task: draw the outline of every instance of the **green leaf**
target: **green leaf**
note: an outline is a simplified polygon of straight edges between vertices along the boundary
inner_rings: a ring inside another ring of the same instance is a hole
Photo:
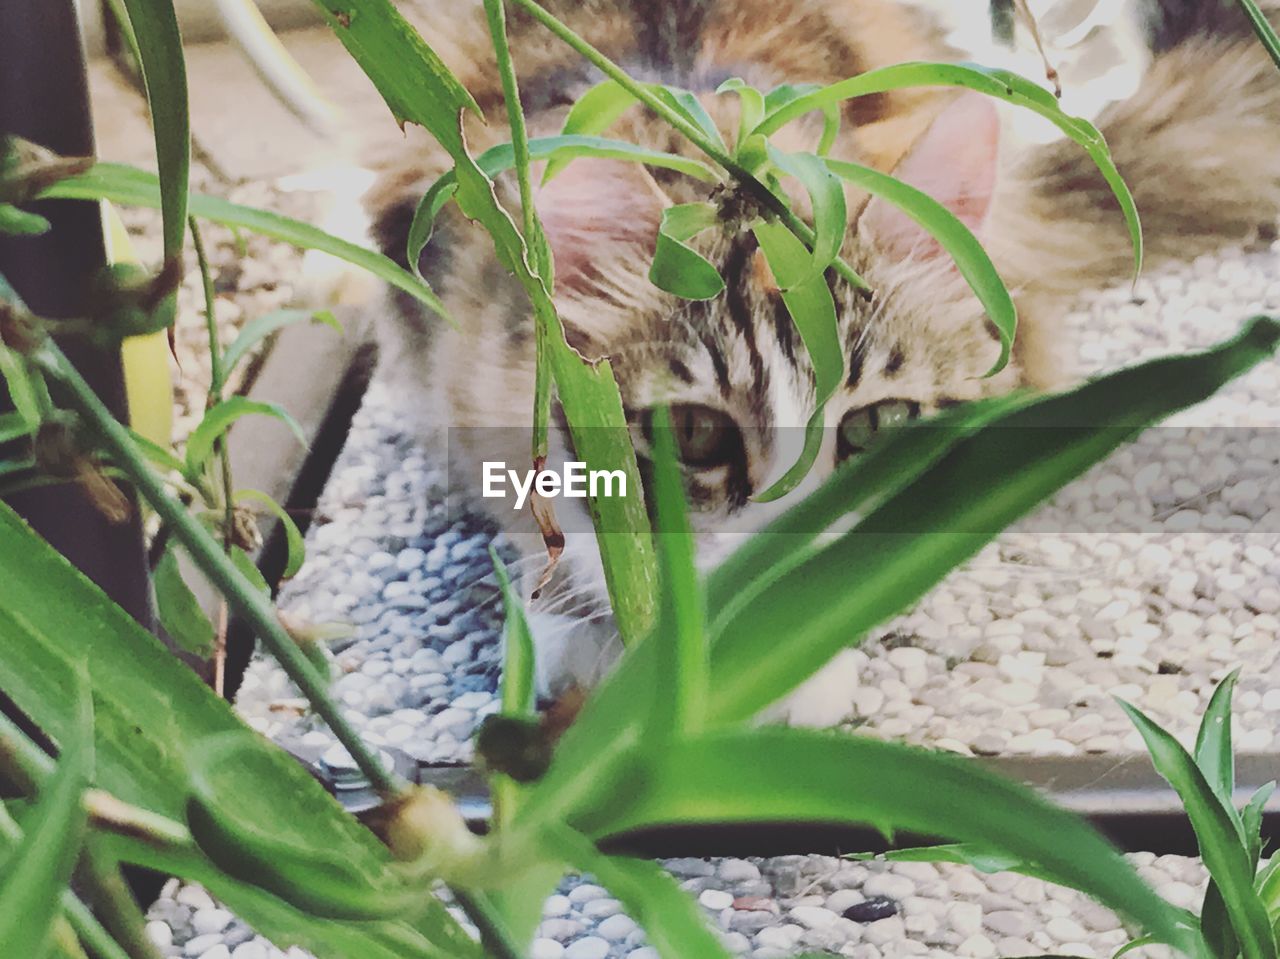
[[[1235,785],[1234,759],[1231,729],[1231,707],[1232,693],[1239,675],[1238,668],[1226,675],[1215,689],[1207,706],[1198,729],[1194,753],[1196,763],[1210,787],[1239,826],[1239,821],[1232,804]]]
[[[794,489],[808,473],[821,447],[826,403],[839,386],[844,374],[844,352],[840,344],[835,303],[824,274],[812,272],[809,252],[801,241],[778,222],[754,225],[753,231],[771,269],[781,288],[783,301],[800,335],[815,371],[815,408],[806,424],[804,448],[796,463],[770,487],[754,497],[759,503],[777,499]]]
[[[159,176],[160,206],[162,210],[164,251],[167,260],[180,256],[183,247],[188,205],[190,146],[187,82],[181,36],[172,0],[123,0],[136,42],[155,138]]]
[[[342,323],[329,311],[301,310],[286,309],[271,312],[251,320],[243,326],[236,338],[224,351],[222,362],[225,376],[229,376],[236,366],[259,342],[282,329],[305,320],[330,327],[341,337],[344,333]]]
[[[289,412],[276,403],[252,400],[241,396],[232,396],[222,401],[206,412],[200,422],[188,437],[186,452],[186,470],[189,478],[198,478],[212,454],[215,443],[237,420],[246,415],[254,414],[270,416],[281,421],[288,427],[303,446],[308,445],[305,433]]]
[[[215,197],[193,194],[189,198],[190,214],[235,228],[242,228],[305,249],[313,249],[336,257],[363,269],[393,286],[413,296],[430,309],[442,316],[448,314],[439,299],[425,282],[404,270],[388,257],[331,235],[309,224],[268,211],[240,205]],[[156,177],[148,172],[120,164],[100,163],[87,173],[63,180],[46,190],[41,196],[77,199],[106,199],[114,203],[155,208],[161,204],[161,191]]]
[[[822,158],[813,154],[803,153],[787,154],[769,144],[769,154],[775,165],[783,172],[797,179],[804,187],[809,195],[813,212],[815,235],[810,269],[792,282],[781,285],[783,290],[815,279],[822,280],[822,275],[840,253],[848,224],[846,202],[842,184]]]
[[[612,79],[605,79],[586,91],[571,107],[561,131],[563,136],[603,134],[632,105],[637,102],[633,95]],[[542,179],[544,185],[571,162],[572,156],[553,157],[548,163]]]
[[[148,460],[161,469],[167,472],[185,473],[186,465],[176,454],[136,432],[130,429],[130,437]]]
[[[534,681],[535,671],[535,649],[529,624],[522,604],[512,585],[507,571],[496,550],[491,545],[490,555],[501,594],[505,617],[503,667],[501,697],[503,714],[515,716],[533,716],[535,709]]]
[[[294,759],[261,737],[253,736],[225,702],[9,510],[0,505],[0,570],[6,587],[0,593],[0,634],[10,640],[0,644],[0,688],[47,734],[60,743],[73,742],[76,728],[65,693],[90,650],[95,711],[96,785],[123,800],[172,819],[181,818],[191,786],[189,760],[200,755],[205,736],[239,730],[262,753],[251,797],[257,827],[281,840],[325,849],[361,869],[379,870],[388,860],[387,851],[368,830],[352,819]],[[126,860],[200,883],[265,937],[338,959],[440,959],[441,955],[478,958],[474,944],[432,897],[422,897],[428,916],[411,928],[396,922],[354,923],[316,919],[251,885],[229,877],[193,848],[164,848],[136,841],[111,848]]]
[[[1251,797],[1241,815],[1242,824],[1251,861],[1255,870],[1261,858],[1263,818],[1266,804],[1276,788],[1276,781],[1271,781],[1260,786]]]
[[[888,834],[901,829],[966,842],[1036,863],[1058,883],[1086,892],[1176,947],[1186,941],[1175,912],[1148,887],[1116,851],[1083,820],[1048,803],[1029,788],[1000,778],[956,756],[866,738],[797,729],[760,728],[722,732],[671,743],[664,754],[640,759],[629,795],[584,815],[576,825],[602,845],[624,842],[627,834],[655,828],[712,824],[805,823],[871,825]]]
[[[267,582],[253,560],[245,550],[239,547],[233,547],[230,554],[231,559],[237,570],[253,584],[263,594],[270,596],[272,592],[271,586]]]
[[[1240,4],[1250,19],[1255,31],[1267,52],[1274,62],[1280,68],[1280,38],[1265,15],[1254,0],[1239,0]]]
[[[715,266],[685,242],[702,231],[714,227],[718,221],[715,207],[705,201],[670,206],[663,211],[654,257],[648,274],[650,282],[661,289],[687,299],[706,300],[718,296],[725,288],[724,282]]]
[[[679,87],[657,84],[652,84],[649,89],[661,100],[678,113],[701,130],[709,140],[723,151],[727,150],[718,128],[695,94],[688,90]]]
[[[7,413],[0,414],[0,445],[31,436],[33,431],[31,426],[23,415],[15,411]]]
[[[958,270],[975,294],[1000,334],[1001,354],[987,375],[994,375],[1007,365],[1017,326],[1016,307],[1007,289],[982,245],[965,224],[943,205],[925,193],[888,175],[862,165],[845,161],[829,159],[825,162],[832,172],[862,189],[895,205],[924,228],[952,258]]]
[[[672,876],[656,863],[646,860],[600,854],[587,839],[579,837],[572,845],[572,863],[579,871],[590,874],[621,901],[627,912],[644,929],[647,940],[663,959],[729,959],[730,954],[713,931],[691,896],[680,888]]]
[[[66,891],[86,833],[86,813],[81,799],[91,777],[93,765],[92,704],[81,673],[74,680],[67,737],[61,740],[62,751],[56,772],[40,790],[35,805],[24,818],[24,840],[6,856],[0,856],[0,939],[8,956],[42,957],[51,940],[54,923],[61,914],[62,895]]]
[[[297,575],[305,560],[305,543],[304,538],[294,519],[289,514],[286,509],[264,492],[253,489],[242,489],[235,492],[235,501],[239,503],[248,500],[255,502],[275,516],[281,524],[286,540],[286,564],[282,574],[285,580]]]
[[[888,862],[945,862],[969,866],[983,873],[1014,872],[1049,881],[1043,870],[1028,861],[1005,853],[995,852],[977,845],[961,843],[953,843],[891,850],[880,854],[848,854],[844,858],[859,861],[878,860]]]
[[[394,888],[390,871],[353,861],[320,843],[298,843],[263,828],[259,811],[262,779],[274,771],[274,756],[262,749],[255,736],[245,729],[216,734],[201,741],[192,758],[192,791],[185,813],[193,838],[207,857],[229,876],[273,894],[310,915],[333,919],[372,920],[408,913],[426,900],[422,889]]]
[[[176,547],[171,546],[163,553],[153,573],[153,580],[158,616],[165,631],[183,650],[205,659],[213,656],[215,644],[215,630],[191,590],[183,579],[176,553]]]
[[[1111,374],[1064,394],[1030,401],[954,445],[932,468],[867,514],[860,523],[813,552],[738,607],[734,615],[716,618],[711,667],[717,679],[712,695],[712,716],[720,721],[746,719],[789,691],[872,627],[913,604],[955,566],[975,553],[995,534],[1154,421],[1209,397],[1217,388],[1273,354],[1280,339],[1280,323],[1265,317],[1251,320],[1238,336],[1206,351],[1153,361]],[[847,514],[835,506],[822,528],[827,530]],[[776,641],[781,634],[796,637],[783,645]],[[994,487],[992,475],[1003,477]]]
[[[52,227],[47,219],[37,214],[26,212],[11,204],[5,203],[0,203],[0,235],[39,235],[48,231]]]
[[[735,145],[735,152],[741,153],[744,145],[754,129],[763,118],[765,113],[765,98],[761,92],[738,77],[731,77],[715,89],[717,94],[736,93],[740,103],[739,125]]]
[[[659,674],[665,677],[665,684],[654,688],[653,710],[646,738],[649,745],[662,744],[671,737],[698,731],[704,720],[709,678],[709,655],[705,632],[705,609],[695,561],[693,536],[687,518],[683,479],[679,468],[669,412],[663,407],[654,423],[653,499],[656,515],[655,539],[657,550],[662,602],[657,628],[648,641],[657,647]]]
[[[1201,856],[1220,895],[1243,959],[1276,959],[1276,941],[1261,900],[1253,887],[1253,869],[1237,828],[1225,806],[1191,756],[1172,735],[1159,727],[1135,707],[1121,700],[1120,704],[1143,737],[1156,769],[1177,792],[1195,831]]]
[[[879,68],[787,100],[779,98],[776,105],[769,103],[769,112],[755,132],[770,135],[797,117],[816,109],[823,109],[844,100],[909,87],[943,86],[968,88],[1031,110],[1046,118],[1086,151],[1108,183],[1125,216],[1134,250],[1135,275],[1142,269],[1143,245],[1139,215],[1131,194],[1115,166],[1102,134],[1086,120],[1065,114],[1052,94],[1033,82],[1008,71],[971,64],[951,63],[910,62]]]
[[[846,461],[813,493],[793,506],[749,539],[709,574],[707,585],[708,606],[713,619],[713,628],[754,594],[814,551],[814,543],[836,516],[869,512],[923,474],[961,440],[998,417],[1027,404],[1027,397],[1021,393],[974,401],[943,412],[927,420],[912,421],[878,439],[865,454]]]

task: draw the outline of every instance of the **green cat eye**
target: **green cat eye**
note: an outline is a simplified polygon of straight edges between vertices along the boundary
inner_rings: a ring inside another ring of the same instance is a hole
[[[910,400],[890,399],[849,411],[840,422],[837,439],[837,462],[841,462],[851,456],[864,451],[869,445],[878,431],[898,427],[919,416],[920,404]]]
[[[707,469],[741,461],[744,455],[743,439],[739,428],[732,417],[720,410],[700,404],[673,404],[669,411],[678,456],[683,464],[692,468]],[[652,443],[653,418],[651,410],[644,417],[643,428],[647,439]]]

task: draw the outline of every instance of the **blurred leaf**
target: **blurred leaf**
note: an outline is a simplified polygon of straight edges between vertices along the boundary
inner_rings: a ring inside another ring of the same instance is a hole
[[[1002,398],[978,404],[979,420],[965,426],[963,409],[938,420],[952,428],[932,431],[922,423],[868,452],[866,465],[843,468],[812,497],[795,507],[796,522],[784,519],[747,543],[748,559],[725,564],[742,577],[712,578],[709,608],[713,622],[711,723],[743,722],[805,680],[839,650],[857,642],[860,633],[905,608],[1005,526],[1159,417],[1205,398],[1223,384],[1271,355],[1280,339],[1280,324],[1262,317],[1251,322],[1237,337],[1203,353],[1160,359],[1104,377],[1067,394],[1044,398]],[[597,801],[601,782],[633,775],[627,757],[638,741],[646,707],[633,693],[662,682],[651,643],[637,645],[596,691],[559,744],[552,767],[527,796],[520,821],[547,822]],[[777,576],[760,574],[769,550],[794,551]],[[840,535],[850,511],[867,518],[850,533]],[[749,593],[741,603],[731,600],[738,587]],[[1004,478],[993,488],[991,475]]]
[[[987,375],[992,375],[1007,366],[1017,326],[1016,307],[1007,289],[982,245],[965,224],[943,205],[925,193],[893,177],[859,164],[830,159],[825,162],[832,172],[862,189],[895,205],[924,228],[930,235],[953,259],[957,268],[981,303],[988,317],[1000,333],[1001,354]]]
[[[0,343],[0,378],[4,383],[11,401],[15,409],[34,432],[41,420],[41,415],[37,381],[39,373],[33,370],[13,351]]]
[[[965,865],[984,873],[1013,872],[1052,882],[1041,868],[1023,859],[970,844],[950,843],[929,846],[895,849],[879,854],[847,854],[844,858],[857,861],[912,862],[944,862]]]
[[[846,204],[843,186],[822,158],[813,154],[803,153],[788,154],[769,145],[769,154],[775,165],[783,172],[797,179],[804,187],[809,196],[813,214],[815,233],[810,269],[796,277],[793,282],[779,283],[784,291],[815,279],[822,281],[824,272],[834,261],[840,252],[848,225]]]
[[[1000,778],[959,757],[861,737],[797,729],[763,728],[720,732],[672,743],[663,755],[642,756],[629,793],[587,813],[575,824],[602,845],[622,841],[628,833],[661,827],[721,824],[805,823],[872,825],[888,835],[899,829],[953,839],[1037,863],[1057,883],[1082,890],[1178,947],[1186,941],[1175,911],[1158,897],[1101,835],[1080,818],[1055,807],[1026,787]]]
[[[644,930],[646,939],[662,959],[729,959],[730,954],[714,932],[694,899],[682,889],[668,872],[656,863],[646,860],[600,854],[587,839],[574,843],[573,865],[581,872],[589,873],[622,903],[626,911]]]
[[[0,859],[0,943],[4,944],[6,955],[17,957],[42,957],[51,940],[54,924],[61,914],[62,897],[67,889],[86,834],[86,814],[81,798],[91,779],[93,766],[92,704],[81,674],[76,676],[71,698],[68,736],[61,740],[61,755],[56,771],[40,790],[35,804],[23,819],[24,835],[21,843]]]
[[[130,437],[148,460],[161,469],[167,472],[176,472],[186,474],[186,464],[173,452],[133,430],[130,430]]]
[[[270,416],[285,424],[303,446],[307,445],[306,435],[301,427],[287,410],[275,403],[251,400],[242,396],[233,396],[221,401],[206,413],[187,439],[186,458],[186,468],[188,476],[194,478],[199,477],[213,451],[214,444],[236,421],[244,416],[254,414]]]
[[[716,209],[708,202],[695,202],[667,207],[663,212],[653,260],[648,273],[650,282],[659,288],[684,298],[694,300],[707,300],[718,296],[726,286],[716,267],[688,245],[686,241],[702,231],[715,226],[718,221]]]
[[[33,430],[26,418],[16,411],[0,414],[0,445],[31,436]]]
[[[304,538],[295,521],[283,507],[263,491],[252,489],[242,489],[235,492],[235,502],[249,500],[258,504],[274,516],[280,523],[286,539],[286,563],[282,576],[286,580],[298,574],[305,560],[305,543]]]
[[[75,723],[68,711],[66,689],[88,654],[95,707],[96,785],[125,801],[170,818],[181,818],[191,786],[189,762],[207,736],[236,729],[262,754],[251,765],[260,774],[239,801],[258,828],[284,842],[313,845],[350,862],[353,868],[379,871],[388,860],[387,851],[370,832],[351,818],[291,756],[249,731],[231,709],[159,643],[5,507],[0,504],[0,570],[6,587],[0,593],[0,634],[13,639],[0,645],[0,687],[44,732],[60,743],[73,742]],[[207,886],[209,892],[266,937],[337,959],[438,959],[442,955],[478,958],[475,946],[434,898],[423,897],[428,914],[411,929],[399,923],[351,923],[316,919],[251,885],[230,878],[193,849],[163,848],[144,842],[113,839],[112,853]]]
[[[705,609],[695,561],[693,536],[687,519],[685,494],[669,412],[663,406],[655,419],[653,432],[653,500],[656,517],[655,537],[662,599],[657,628],[648,641],[657,647],[659,674],[665,677],[665,684],[653,689],[653,709],[646,734],[647,743],[661,749],[669,738],[698,731],[703,724],[707,699],[709,659],[705,630]]]
[[[971,64],[911,62],[879,68],[784,101],[769,104],[769,112],[756,131],[767,135],[773,133],[792,120],[815,109],[823,109],[847,99],[909,87],[948,86],[968,88],[1031,110],[1048,119],[1071,139],[1085,149],[1109,185],[1125,216],[1134,250],[1135,275],[1142,269],[1143,245],[1139,216],[1131,194],[1115,166],[1102,134],[1086,120],[1065,114],[1054,96],[1035,83],[1008,71]]]
[[[159,173],[159,188],[163,220],[164,253],[167,260],[180,256],[183,247],[188,205],[190,146],[187,82],[181,37],[172,0],[123,0],[136,43],[154,131]]]
[[[776,221],[754,225],[753,230],[773,274],[781,288],[783,301],[804,343],[815,372],[815,407],[806,425],[803,451],[796,463],[768,489],[755,495],[755,501],[766,502],[777,499],[794,489],[808,473],[821,447],[826,403],[840,385],[844,375],[844,351],[840,342],[834,299],[824,274],[812,272],[810,254],[803,243],[789,230]]]
[[[165,631],[182,649],[206,660],[214,654],[215,630],[191,590],[183,579],[174,546],[170,546],[162,555],[153,573],[153,580],[158,616]]]
[[[297,843],[262,828],[254,802],[245,800],[274,769],[274,757],[264,750],[253,733],[239,730],[216,734],[201,741],[192,758],[192,790],[185,813],[193,838],[210,860],[235,879],[270,892],[310,915],[335,919],[370,920],[406,913],[427,898],[422,889],[390,888],[390,872],[357,863],[319,843]]]
[[[1267,52],[1274,62],[1280,67],[1280,38],[1265,15],[1254,0],[1239,0],[1240,4],[1250,19],[1256,33]]]
[[[505,566],[495,549],[490,545],[490,554],[502,599],[505,617],[503,667],[501,693],[502,710],[504,714],[514,716],[532,716],[535,708],[534,684],[535,668],[535,646],[523,606],[513,587]]]
[[[1201,856],[1223,901],[1224,908],[1244,959],[1276,959],[1276,941],[1261,900],[1253,888],[1253,870],[1236,825],[1193,758],[1172,735],[1159,727],[1135,707],[1121,700],[1120,704],[1143,737],[1156,769],[1177,792],[1195,831]],[[1217,944],[1207,928],[1204,933],[1211,946]]]
[[[230,558],[238,571],[250,581],[259,591],[268,596],[272,593],[271,586],[267,582],[253,560],[245,550],[239,547],[233,547],[230,554]]]
[[[274,311],[253,319],[244,325],[235,339],[225,350],[222,358],[224,374],[228,378],[237,365],[258,343],[285,327],[307,320],[330,327],[340,336],[344,335],[343,326],[332,313],[326,310],[301,310],[287,309]]]
[[[51,227],[49,221],[42,216],[24,211],[8,203],[0,203],[0,235],[39,235],[48,231]]]
[[[756,592],[814,551],[816,541],[838,516],[869,512],[926,472],[955,445],[987,423],[1028,403],[1026,394],[1011,394],[967,403],[926,420],[912,421],[878,439],[866,453],[846,461],[813,493],[793,505],[770,524],[750,537],[710,574],[707,583],[708,607],[716,624],[728,616]]]
[[[327,253],[363,269],[393,286],[408,293],[442,317],[446,312],[438,297],[421,279],[402,269],[390,258],[336,237],[308,224],[269,211],[238,205],[219,198],[194,194],[189,197],[190,214],[232,227],[239,227],[298,247]],[[41,196],[77,199],[104,199],[123,205],[158,207],[161,201],[160,187],[155,175],[125,165],[98,163],[89,173],[62,181],[44,192]]]
[[[1203,352],[1154,360],[1101,378],[1069,392],[1030,401],[955,444],[929,471],[868,513],[849,531],[834,537],[723,618],[714,615],[712,717],[720,721],[745,720],[792,689],[872,627],[911,605],[949,572],[1009,524],[1147,426],[1174,411],[1203,400],[1222,385],[1273,354],[1280,339],[1280,323],[1263,316],[1250,321],[1239,335]],[[833,497],[825,521],[809,528],[827,530],[848,514]],[[837,484],[858,476],[852,471],[838,474]],[[776,641],[780,634],[795,637],[785,645]],[[1003,477],[994,487],[992,475]]]

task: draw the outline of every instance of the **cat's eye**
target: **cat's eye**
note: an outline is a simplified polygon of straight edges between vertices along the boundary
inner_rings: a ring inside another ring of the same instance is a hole
[[[692,468],[705,469],[741,461],[744,454],[743,438],[735,421],[727,414],[711,407],[699,404],[674,404],[668,409],[678,454],[682,463]],[[643,427],[647,439],[652,443],[652,432],[654,428],[654,417],[651,410],[644,416]]]
[[[837,462],[841,462],[851,456],[865,451],[879,431],[897,427],[919,416],[920,405],[912,400],[889,399],[869,406],[849,411],[840,422],[837,439]]]

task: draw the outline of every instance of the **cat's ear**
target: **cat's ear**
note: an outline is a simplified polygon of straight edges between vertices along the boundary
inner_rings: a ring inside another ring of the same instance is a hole
[[[999,118],[991,98],[967,91],[947,106],[894,169],[894,176],[939,201],[976,233],[980,233],[989,213],[997,175],[1000,132]],[[923,228],[894,205],[878,197],[869,202],[857,224],[884,251],[903,257],[929,258],[941,254],[941,248]]]
[[[535,200],[543,228],[555,259],[556,289],[588,293],[603,285],[614,286],[614,274],[623,264],[642,262],[645,269],[653,252],[665,199],[647,171],[636,163],[580,157],[538,191]]]

